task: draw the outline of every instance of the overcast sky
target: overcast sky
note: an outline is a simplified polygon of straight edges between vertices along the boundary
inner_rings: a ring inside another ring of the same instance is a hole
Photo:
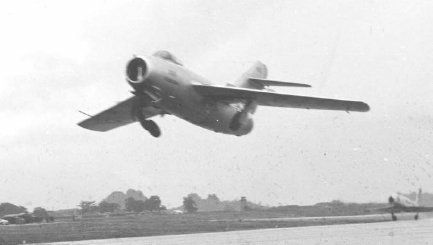
[[[272,205],[310,204],[337,199],[351,202],[386,201],[388,194],[396,191],[409,192],[421,187],[426,191],[433,192],[433,9],[433,1],[349,1],[345,0],[315,1],[159,1],[5,1],[0,4],[0,110],[1,114],[0,127],[0,201],[31,207],[42,206],[50,209],[73,208],[82,200],[101,200],[113,191],[125,191],[129,188],[142,190],[146,196],[159,195],[166,206],[181,206],[183,196],[194,192],[204,197],[213,192],[225,201],[245,196],[252,201]],[[172,116],[154,119],[162,129],[163,137],[155,139],[137,123],[104,133],[89,131],[79,127],[75,123],[87,118],[76,110],[94,114],[130,96],[131,88],[124,79],[125,64],[135,54],[151,54],[158,50],[168,50],[177,56],[187,68],[219,84],[232,82],[257,59],[268,65],[269,79],[312,84],[312,88],[278,89],[286,93],[364,101],[372,107],[369,113],[353,113],[260,107],[255,115],[255,128],[248,136],[237,137],[211,132]]]

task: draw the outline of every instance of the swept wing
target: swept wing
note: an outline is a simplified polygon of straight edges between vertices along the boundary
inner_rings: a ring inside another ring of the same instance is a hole
[[[369,111],[370,107],[366,103],[358,101],[352,101],[323,98],[312,97],[284,94],[273,92],[235,87],[227,87],[211,86],[198,84],[194,84],[193,87],[197,92],[206,97],[218,100],[254,100],[258,105],[265,106],[280,107],[295,108],[310,109],[331,110],[354,111],[364,112]]]
[[[104,132],[119,127],[132,123],[136,121],[135,112],[140,101],[138,97],[134,96],[127,99],[108,109],[101,112],[96,115],[89,118],[77,124],[84,128],[91,130]],[[161,111],[153,107],[143,107],[143,115],[145,119],[152,117],[161,113]]]

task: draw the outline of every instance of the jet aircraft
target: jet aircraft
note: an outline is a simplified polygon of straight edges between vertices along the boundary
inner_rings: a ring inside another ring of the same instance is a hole
[[[269,106],[308,109],[352,111],[364,112],[369,111],[369,106],[364,102],[302,96],[278,93],[270,89],[269,86],[301,87],[311,87],[310,85],[272,80],[267,80],[267,67],[262,63],[258,61],[238,79],[234,83],[223,86],[213,85],[209,80],[190,71],[172,54],[167,51],[159,51],[150,56],[135,56],[126,64],[126,80],[133,88],[133,96],[104,111],[81,122],[77,125],[87,129],[103,132],[138,121],[153,136],[158,138],[161,134],[161,130],[151,118],[155,116],[168,114],[176,116],[206,129],[225,134],[240,136],[248,134],[253,128],[252,116],[258,106]]]
[[[422,189],[420,188],[417,194],[415,201],[414,201],[399,193],[395,193],[390,195],[388,199],[388,202],[391,206],[384,208],[379,209],[379,210],[392,213],[391,214],[392,220],[396,221],[398,217],[394,214],[397,212],[412,212],[417,214],[414,217],[415,220],[418,220],[420,211],[421,212],[433,212],[433,207],[420,206],[420,202],[421,204]]]

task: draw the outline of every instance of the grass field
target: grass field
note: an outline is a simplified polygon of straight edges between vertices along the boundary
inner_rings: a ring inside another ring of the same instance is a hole
[[[348,218],[342,219],[319,219],[301,220],[297,219],[277,220],[261,220],[259,219],[280,218],[286,218],[291,216],[286,213],[273,212],[265,211],[250,211],[246,212],[211,212],[191,214],[172,215],[162,214],[134,215],[111,217],[89,217],[76,221],[69,219],[58,219],[53,223],[0,226],[0,244],[13,244],[49,242],[115,238],[128,237],[167,235],[209,232],[215,232],[269,228],[306,226],[374,222],[383,222],[385,219],[370,217],[359,219]]]

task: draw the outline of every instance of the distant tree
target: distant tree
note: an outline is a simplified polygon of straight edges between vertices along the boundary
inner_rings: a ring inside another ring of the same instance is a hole
[[[5,215],[10,214],[26,213],[27,211],[27,209],[26,208],[21,206],[17,206],[13,204],[9,203],[5,202],[7,203],[1,203],[0,206],[0,217]]]
[[[95,201],[81,201],[79,205],[78,205],[81,209],[81,214],[83,214],[91,212],[96,211],[97,207],[95,203]]]
[[[135,203],[135,199],[131,197],[130,197],[126,199],[125,200],[125,210],[128,211],[132,212],[133,210],[134,205]]]
[[[135,200],[134,198],[130,197],[128,199],[127,197],[124,201],[125,205],[125,210],[128,211],[132,211],[133,203]]]
[[[160,209],[161,204],[161,200],[160,200],[159,196],[151,196],[150,198],[145,201],[145,209],[151,211],[151,212],[155,211],[159,211]]]
[[[42,220],[47,218],[48,216],[48,211],[47,213],[46,209],[40,207],[36,207],[33,212],[33,214],[34,216],[39,218],[42,219]]]
[[[216,194],[209,194],[207,198],[207,200],[215,202],[217,205],[220,201],[220,200],[217,196]]]
[[[111,203],[104,201],[103,201],[99,203],[98,208],[99,212],[104,213],[110,212],[110,213],[115,211],[119,209],[120,207],[120,205],[116,203]]]
[[[231,212],[236,210],[235,207],[231,206],[233,205],[228,204],[227,203],[224,207],[223,211],[226,212]]]
[[[189,213],[193,213],[197,212],[198,209],[196,203],[193,199],[192,196],[187,196],[189,197],[184,197],[183,204],[185,210]]]
[[[134,198],[130,197],[125,200],[125,207],[126,211],[135,212],[142,212],[144,209],[145,211],[146,203],[140,200],[135,200]]]
[[[339,200],[332,200],[330,204],[333,206],[344,206],[345,205],[344,202],[343,202]]]
[[[27,223],[40,222],[43,220],[41,219],[40,219],[31,215],[31,214],[26,213],[26,214],[21,215],[20,218],[24,219],[24,223]]]
[[[252,210],[250,206],[246,203],[248,203],[246,197],[242,196],[244,197],[241,197],[240,204],[242,212],[243,211],[250,211]]]
[[[201,201],[202,199],[199,195],[195,193],[192,193],[187,196],[191,198],[195,201]]]
[[[125,210],[128,211],[133,211],[135,202],[135,199],[131,197],[130,197],[126,199],[125,200]]]

